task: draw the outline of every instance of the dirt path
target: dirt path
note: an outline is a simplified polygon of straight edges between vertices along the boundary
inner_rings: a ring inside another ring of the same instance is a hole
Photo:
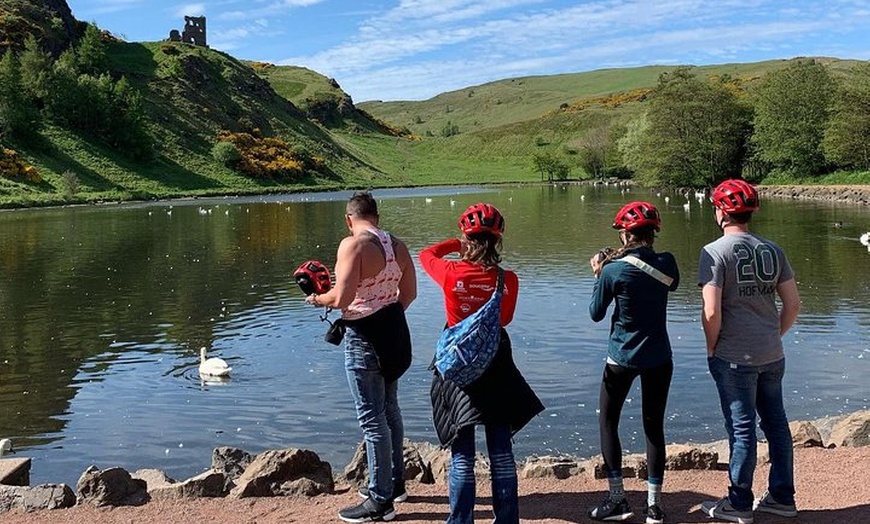
[[[15,512],[0,515],[1,524],[143,524],[166,523],[189,524],[271,524],[340,522],[336,515],[338,510],[359,501],[355,492],[339,485],[336,494],[307,499],[285,498],[227,499],[204,499],[175,502],[152,502],[140,507],[96,508],[83,506],[65,510],[42,511],[26,514]],[[816,448],[795,450],[798,519],[788,519],[767,515],[756,516],[755,524],[870,524],[870,447],[827,449]],[[600,501],[607,483],[584,475],[563,480],[541,479],[520,481],[520,510],[522,522],[546,524],[592,522],[585,515],[586,509]],[[723,471],[682,471],[666,473],[663,503],[669,524],[719,523],[697,511],[701,502],[724,496],[727,486],[727,473]],[[436,523],[445,521],[448,508],[445,484],[425,485],[409,483],[409,501],[397,505],[398,514],[394,522],[413,523]],[[635,479],[625,479],[630,503],[636,511],[642,510],[646,495],[644,482]],[[487,485],[478,485],[477,522],[491,522]],[[756,475],[756,491],[763,491],[768,466],[760,466]],[[636,516],[627,522],[642,523],[643,519]]]

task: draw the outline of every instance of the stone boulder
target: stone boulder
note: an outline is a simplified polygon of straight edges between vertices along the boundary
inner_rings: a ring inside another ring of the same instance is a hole
[[[322,461],[316,453],[308,450],[292,449],[270,450],[259,454],[236,481],[236,486],[230,491],[230,495],[237,498],[279,496],[313,496],[323,493],[331,493],[334,489],[331,466],[328,462]]]
[[[806,421],[795,421],[788,424],[792,435],[793,446],[801,448],[812,447],[823,447],[823,442],[822,437],[819,431],[813,423]]]
[[[415,443],[405,438],[403,445],[403,457],[405,469],[404,474],[404,480],[415,480],[421,483],[428,484],[434,483],[434,478],[431,463],[423,458],[420,447],[427,453],[431,451],[432,444],[426,443]],[[356,487],[365,486],[368,481],[367,454],[364,440],[357,447],[354,455],[342,473],[340,479],[347,482]]]
[[[53,509],[70,508],[76,504],[76,496],[72,489],[66,484],[44,484],[32,487],[0,485],[0,512],[6,512],[14,509],[27,512]]]
[[[870,445],[870,411],[859,411],[846,416],[833,427],[830,437],[830,444],[839,447],[860,447]]]
[[[532,456],[527,458],[520,468],[519,477],[524,479],[541,478],[547,478],[566,479],[572,476],[579,475],[584,471],[583,467],[575,458],[566,456]]]
[[[212,465],[210,469],[223,472],[232,480],[239,478],[254,459],[253,455],[241,449],[232,447],[218,447],[213,450],[212,455]]]
[[[730,458],[730,452],[728,440],[720,440],[703,446],[708,450],[714,452],[718,455],[718,464],[716,469],[722,469],[727,470]],[[769,455],[768,446],[766,441],[758,441],[756,447],[757,464],[764,464],[769,463]]]
[[[434,483],[446,483],[451,461],[451,454],[450,450],[428,442],[414,443],[423,461],[431,472]],[[490,476],[490,468],[488,458],[480,452],[477,452],[475,458],[475,468],[474,466],[475,477],[480,480],[487,480]]]
[[[111,468],[104,470],[100,470],[94,466],[90,466],[81,476],[77,482],[78,502],[91,504],[97,506],[112,506],[141,505],[148,502],[147,484],[144,480],[132,478],[129,472],[121,468]]]
[[[166,475],[164,471],[157,469],[139,469],[130,476],[133,478],[142,480],[146,482],[147,490],[151,490],[155,488],[170,485],[176,483],[176,480]]]
[[[648,470],[646,456],[638,454],[632,454],[623,457],[622,462],[622,474],[624,478],[630,478],[635,477],[644,480],[648,478]],[[593,471],[594,478],[599,479],[603,479],[607,478],[607,473],[602,456],[588,460],[591,466],[589,470]]]
[[[667,446],[667,454],[665,465],[665,470],[716,470],[719,458],[719,453],[711,449],[702,448],[687,444],[672,444]]]
[[[224,471],[209,470],[182,482],[171,483],[150,487],[148,492],[153,500],[172,500],[189,499],[205,497],[223,497],[229,493],[227,475]]]

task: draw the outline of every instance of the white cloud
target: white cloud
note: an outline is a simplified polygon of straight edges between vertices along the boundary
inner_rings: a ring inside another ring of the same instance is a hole
[[[286,7],[303,7],[312,5],[320,3],[326,0],[283,0],[279,3]]]
[[[848,0],[823,5],[809,0],[797,0],[787,3],[768,0],[723,0],[715,3],[696,0],[595,0],[557,9],[551,3],[537,0],[401,0],[398,6],[360,23],[357,33],[338,46],[306,56],[291,57],[277,62],[305,66],[337,79],[357,99],[425,98],[440,92],[509,76],[581,71],[593,68],[651,64],[697,63],[731,59],[747,52],[787,55],[790,49],[805,49],[825,37],[835,40],[837,32],[858,31],[868,23],[865,4]]]
[[[92,7],[86,11],[91,14],[108,14],[122,11],[137,7],[137,5],[145,2],[145,0],[100,0],[92,3]]]
[[[206,9],[205,4],[201,3],[195,3],[193,4],[187,4],[179,6],[174,10],[173,16],[177,18],[182,18],[185,16],[202,16],[206,14]]]
[[[266,2],[256,2],[263,5],[260,7],[242,10],[228,11],[222,13],[218,16],[221,20],[232,21],[250,20],[270,16],[277,16],[288,12],[293,9],[315,5],[327,1],[325,0],[284,0],[274,1]]]

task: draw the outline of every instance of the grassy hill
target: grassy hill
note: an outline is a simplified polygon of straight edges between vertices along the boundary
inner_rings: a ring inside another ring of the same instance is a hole
[[[125,78],[142,94],[148,135],[153,141],[153,154],[142,161],[92,136],[46,118],[36,141],[19,142],[0,136],[1,145],[14,149],[43,176],[40,183],[0,177],[0,207],[48,205],[82,202],[369,187],[536,181],[541,175],[532,169],[531,157],[540,152],[555,152],[570,160],[577,152],[577,144],[600,129],[620,126],[644,109],[648,92],[671,67],[655,66],[507,79],[437,95],[428,101],[365,102],[356,106],[336,81],[306,68],[240,61],[225,53],[181,43],[159,42],[141,43],[121,42],[106,35],[109,72],[114,79]],[[64,0],[8,0],[0,8],[0,48],[18,48],[23,35],[34,34],[54,56],[83,36],[82,24],[73,19]],[[216,160],[212,149],[222,132],[246,133],[281,139],[293,150],[317,159],[316,167],[291,180],[247,175]],[[694,68],[697,77],[735,77],[747,91],[760,77],[789,63],[786,59],[756,63],[711,65]],[[856,62],[823,58],[833,72],[845,71]],[[582,169],[573,169],[571,177],[583,176]]]
[[[2,137],[2,146],[16,150],[27,163],[36,167],[43,180],[38,183],[0,177],[0,207],[48,205],[90,201],[143,199],[206,195],[252,193],[406,184],[406,177],[394,176],[379,167],[375,158],[347,146],[330,128],[380,136],[391,131],[355,109],[347,95],[333,88],[329,102],[318,106],[313,113],[294,104],[290,86],[278,86],[286,96],[281,96],[255,70],[257,64],[244,63],[226,54],[206,48],[171,42],[130,43],[107,38],[107,66],[113,79],[125,78],[142,94],[148,136],[153,140],[153,154],[143,160],[134,158],[87,133],[80,132],[55,119],[43,118],[43,127],[36,139],[25,141]],[[231,169],[214,159],[211,151],[220,132],[245,132],[282,139],[290,149],[318,159],[320,167],[292,180],[276,178],[256,178]],[[45,34],[36,30],[44,19],[52,17],[43,1],[16,0],[6,8],[16,21],[16,27],[44,42]],[[324,78],[311,72],[295,93],[305,98],[318,92],[314,86]],[[76,179],[74,195],[68,189],[68,177]],[[347,99],[346,107],[330,102]]]
[[[580,73],[507,79],[440,94],[426,101],[363,102],[357,106],[379,119],[408,128],[411,132],[425,137],[422,143],[409,146],[420,158],[457,159],[470,168],[466,173],[455,177],[476,176],[475,166],[484,166],[501,171],[498,176],[518,180],[534,179],[538,174],[532,173],[530,158],[537,153],[553,151],[569,159],[578,152],[576,145],[595,129],[613,126],[618,128],[644,109],[648,92],[657,84],[660,75],[675,68],[664,66],[648,66],[625,69],[608,69]],[[764,75],[789,65],[792,60],[774,60],[754,63],[695,66],[692,71],[698,78],[731,77],[748,93]],[[858,62],[833,58],[818,58],[835,75],[842,75]],[[449,124],[458,132],[447,137],[444,131]]]

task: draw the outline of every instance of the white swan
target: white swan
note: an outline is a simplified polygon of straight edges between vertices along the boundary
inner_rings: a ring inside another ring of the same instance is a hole
[[[229,374],[232,369],[223,359],[215,357],[207,358],[207,351],[206,347],[201,347],[200,352],[200,358],[199,373],[203,375],[212,376],[225,376]]]
[[[860,236],[859,240],[861,244],[870,248],[870,232],[865,232]]]
[[[13,448],[12,446],[12,442],[9,438],[0,439],[0,457],[12,453]]]

